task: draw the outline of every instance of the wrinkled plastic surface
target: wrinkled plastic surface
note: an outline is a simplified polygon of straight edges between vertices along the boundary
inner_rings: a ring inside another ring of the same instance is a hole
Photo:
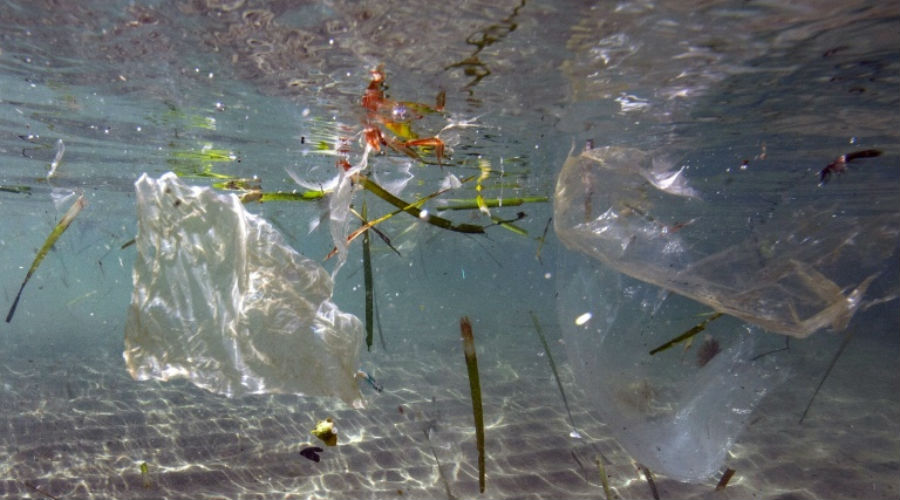
[[[129,373],[138,380],[184,378],[209,391],[230,396],[252,393],[292,393],[316,396],[335,396],[356,407],[364,404],[356,380],[359,347],[363,339],[361,323],[354,315],[341,312],[331,300],[333,282],[325,268],[293,250],[267,221],[246,211],[236,196],[184,184],[171,172],[156,180],[144,175],[135,183],[138,214],[137,256],[133,273],[134,289],[126,323],[124,355]]]
[[[842,330],[859,307],[865,291],[878,272],[878,266],[897,248],[898,216],[896,212],[867,217],[839,216],[834,205],[799,205],[768,218],[765,205],[750,214],[766,218],[765,223],[741,228],[730,222],[727,237],[723,237],[721,209],[688,184],[682,170],[675,170],[637,149],[606,147],[588,150],[567,160],[558,179],[554,203],[554,230],[565,245],[634,278],[657,285],[774,332],[803,338],[825,327]]]
[[[579,384],[610,431],[633,458],[654,472],[687,482],[699,482],[716,475],[724,464],[727,452],[746,425],[754,409],[764,395],[779,385],[788,375],[788,370],[778,367],[779,354],[752,359],[770,347],[760,346],[759,330],[726,316],[710,322],[688,351],[681,344],[651,356],[648,351],[701,322],[708,310],[695,302],[623,275],[584,256],[573,255],[557,274],[559,286],[559,317],[568,358]],[[717,342],[721,350],[701,366],[697,353],[707,336]],[[574,320],[588,311],[591,318],[579,326]]]
[[[816,191],[815,182],[800,194],[741,193],[742,185],[715,181],[689,182],[684,169],[675,169],[644,151],[608,146],[568,157],[559,176],[554,201],[555,232],[566,247],[575,251],[565,253],[557,274],[559,322],[576,379],[619,442],[640,462],[654,471],[687,482],[703,481],[720,472],[730,447],[742,431],[760,399],[789,376],[783,353],[758,356],[784,346],[775,335],[762,335],[763,330],[801,338],[827,327],[840,331],[864,302],[864,294],[898,249],[898,217],[894,200],[874,200],[856,215],[849,214],[835,197],[836,191]],[[692,344],[681,343],[650,356],[650,351],[705,321],[713,311],[724,313],[693,338]],[[888,301],[897,291],[888,289]]]

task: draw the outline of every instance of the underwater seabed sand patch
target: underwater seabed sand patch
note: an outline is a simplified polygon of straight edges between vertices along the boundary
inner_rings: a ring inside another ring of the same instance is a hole
[[[472,413],[462,353],[420,352],[413,361],[407,353],[377,353],[365,359],[385,389],[380,395],[364,388],[370,408],[360,412],[327,400],[280,395],[229,399],[208,393],[185,382],[132,382],[117,356],[28,358],[0,351],[0,454],[0,498],[242,498],[554,498],[604,498],[595,459],[602,451],[611,487],[617,498],[650,498],[649,486],[606,427],[583,409],[583,395],[573,386],[571,372],[563,361],[560,372],[582,439],[572,439],[565,409],[539,345],[512,344],[485,342],[479,349],[486,433],[487,478],[485,495],[479,495]],[[849,381],[836,380],[823,390],[805,424],[796,423],[810,386],[778,391],[765,400],[726,464],[737,472],[725,490],[715,492],[716,477],[701,485],[684,484],[656,475],[660,498],[897,498],[899,405],[889,382],[858,398]],[[338,447],[324,447],[319,464],[299,454],[304,446],[321,444],[309,433],[318,420],[333,416],[339,435]],[[141,463],[147,463],[147,476],[142,478]]]

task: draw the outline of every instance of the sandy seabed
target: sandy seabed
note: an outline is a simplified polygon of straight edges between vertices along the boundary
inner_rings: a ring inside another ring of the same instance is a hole
[[[38,357],[0,350],[0,498],[173,498],[197,499],[382,498],[605,498],[596,461],[602,454],[614,498],[653,498],[648,483],[603,423],[591,416],[563,358],[557,360],[581,438],[572,437],[565,410],[540,344],[500,340],[479,342],[486,434],[486,491],[478,494],[477,456],[466,371],[458,339],[450,339],[444,349],[380,353],[371,371],[385,388],[381,394],[364,385],[369,408],[355,411],[334,400],[283,395],[254,396],[231,399],[211,394],[184,382],[133,382],[117,355]],[[789,382],[764,399],[724,465],[737,471],[726,488],[716,492],[716,477],[703,484],[684,484],[657,474],[654,481],[660,498],[767,498],[790,499],[837,498],[896,499],[900,493],[900,411],[897,364],[886,367],[879,346],[862,340],[853,343],[826,383],[803,424],[797,420],[828,360],[802,365]],[[301,448],[323,445],[309,433],[317,421],[332,416],[339,431],[339,445],[325,448],[318,464],[301,456]]]

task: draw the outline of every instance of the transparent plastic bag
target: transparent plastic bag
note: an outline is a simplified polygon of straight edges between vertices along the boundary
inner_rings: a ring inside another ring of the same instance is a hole
[[[761,398],[789,376],[781,356],[757,356],[780,346],[775,335],[760,335],[763,329],[800,339],[826,327],[841,331],[863,303],[864,293],[880,274],[895,275],[900,219],[891,192],[859,211],[834,209],[842,201],[831,192],[775,193],[788,201],[779,206],[739,191],[744,187],[714,182],[690,183],[684,172],[638,149],[605,146],[568,158],[558,178],[554,203],[554,229],[565,246],[574,251],[564,253],[557,276],[559,321],[574,376],[615,437],[636,459],[654,471],[687,482],[703,481],[715,474]],[[692,328],[703,330],[692,339],[651,355],[651,351]],[[896,289],[880,284],[884,296],[869,303],[896,298]],[[732,199],[757,202],[737,204]]]
[[[654,472],[687,482],[699,482],[715,475],[723,465],[728,451],[745,426],[761,398],[785,380],[790,370],[778,366],[778,356],[752,358],[768,349],[760,339],[757,328],[725,316],[710,323],[688,351],[681,344],[651,356],[649,351],[703,320],[708,310],[695,302],[623,275],[584,256],[572,255],[567,258],[567,265],[557,273],[559,286],[559,318],[568,358],[578,382],[596,411],[622,446],[639,462]],[[584,322],[584,313],[591,313],[590,319]]]
[[[708,202],[683,178],[683,169],[671,170],[665,163],[640,150],[605,146],[568,158],[558,178],[554,204],[554,229],[566,247],[582,252],[623,273],[706,304],[713,309],[782,334],[803,338],[826,326],[841,331],[861,304],[863,295],[884,262],[896,250],[900,218],[896,212],[865,216],[837,215],[834,205],[803,204],[774,214],[762,224],[742,226],[729,221],[726,231],[721,227],[725,218],[716,203]],[[756,213],[764,213],[767,207],[760,207]]]
[[[251,393],[292,393],[316,396],[334,396],[355,407],[364,404],[356,380],[359,348],[363,338],[361,321],[351,314],[341,312],[331,300],[333,282],[327,271],[320,265],[294,251],[268,221],[247,212],[236,196],[182,183],[173,173],[167,173],[157,180],[144,175],[136,182],[138,218],[137,253],[133,276],[134,288],[125,331],[125,360],[130,374],[138,380],[184,377],[199,387],[229,396]]]

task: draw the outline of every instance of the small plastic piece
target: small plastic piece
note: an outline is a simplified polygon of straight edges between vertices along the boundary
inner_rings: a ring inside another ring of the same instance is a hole
[[[246,211],[237,196],[182,183],[175,174],[167,173],[157,180],[144,175],[136,182],[138,218],[137,253],[133,274],[134,288],[125,330],[125,359],[130,375],[139,380],[185,377],[198,386],[230,397],[250,393],[291,393],[315,396],[334,396],[358,408],[364,404],[356,379],[359,347],[364,339],[360,319],[339,310],[331,300],[333,281],[324,267],[294,251],[270,223]]]
[[[336,428],[333,421],[330,417],[318,422],[315,427],[311,432],[315,436],[324,442],[328,446],[336,446],[338,437]]]

